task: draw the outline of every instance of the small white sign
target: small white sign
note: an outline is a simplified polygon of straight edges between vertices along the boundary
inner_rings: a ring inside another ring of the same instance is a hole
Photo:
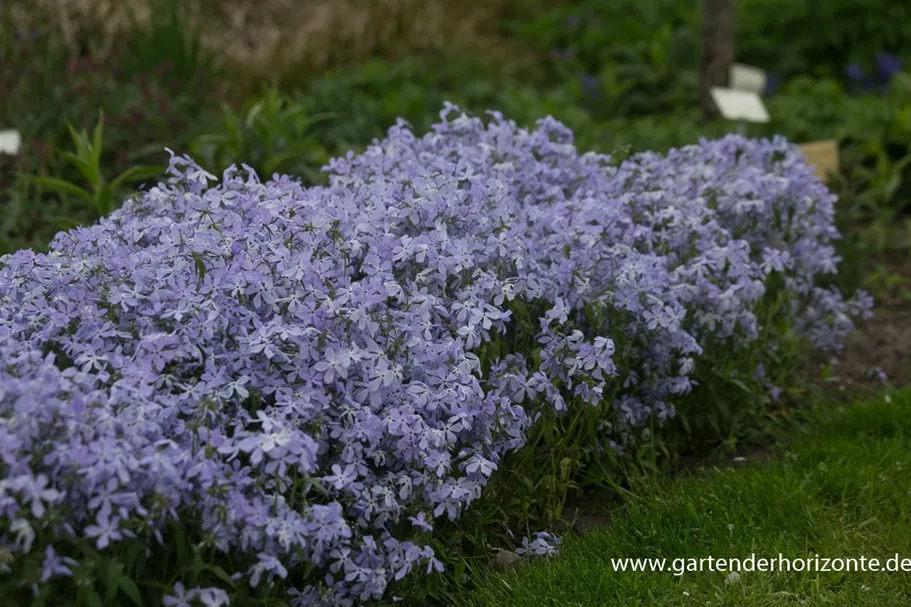
[[[730,83],[729,87],[733,89],[761,94],[765,89],[767,81],[767,76],[765,71],[759,68],[742,64],[732,64],[729,74]]]
[[[16,130],[0,130],[0,154],[18,155],[21,145],[21,138],[19,132]]]
[[[738,90],[719,88],[711,88],[711,96],[716,106],[723,117],[729,120],[764,123],[769,121],[770,117],[760,98],[757,93]]]

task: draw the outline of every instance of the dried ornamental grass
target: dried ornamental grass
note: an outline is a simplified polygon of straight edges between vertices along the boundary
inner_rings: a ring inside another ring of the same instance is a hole
[[[501,0],[471,0],[459,2],[436,0],[188,0],[179,4],[192,25],[201,27],[204,47],[216,53],[218,58],[252,76],[273,76],[291,68],[321,70],[333,65],[370,58],[378,54],[430,50],[486,50],[496,52],[504,46],[495,33],[498,14],[505,2]],[[131,26],[131,11],[141,23],[148,23],[154,0],[11,0],[5,8],[12,23],[20,29],[27,30],[39,23],[45,24],[74,50],[86,44],[96,56],[105,57],[124,49]]]
[[[298,605],[344,605],[385,595],[389,584],[412,572],[425,574],[443,567],[426,541],[437,518],[455,519],[481,494],[506,453],[520,448],[541,411],[573,411],[616,393],[604,439],[622,441],[629,430],[673,414],[674,399],[692,389],[690,378],[707,343],[749,348],[763,333],[755,308],[774,275],[784,283],[789,304],[775,321],[787,321],[821,347],[838,348],[854,316],[869,311],[869,297],[845,301],[839,292],[815,287],[818,276],[836,271],[832,197],[784,139],[753,141],[734,136],[673,151],[667,158],[645,153],[615,166],[606,155],[576,153],[570,130],[550,118],[529,131],[497,116],[487,125],[448,106],[431,132],[419,138],[402,122],[365,152],[332,161],[330,185],[305,189],[285,176],[265,183],[229,168],[219,185],[188,158],[172,157],[170,183],[139,194],[97,225],[59,234],[47,256],[24,251],[0,259],[0,552],[7,555],[0,572],[64,584],[80,562],[57,554],[64,536],[83,538],[101,552],[127,541],[155,548],[168,521],[198,522],[208,545],[233,555],[237,575],[252,586],[279,581]],[[184,589],[174,589],[223,605],[224,588]],[[552,537],[542,535],[522,548],[538,555],[552,550]],[[515,321],[519,309],[535,311],[529,327]],[[35,551],[41,556],[33,573],[20,570]]]

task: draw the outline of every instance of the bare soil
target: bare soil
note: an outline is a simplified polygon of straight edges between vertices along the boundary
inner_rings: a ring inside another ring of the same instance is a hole
[[[883,388],[883,382],[874,376],[874,370],[879,369],[887,375],[886,384],[895,387],[911,385],[911,303],[884,293],[872,293],[876,299],[873,319],[859,322],[856,331],[847,339],[844,350],[838,358],[834,375],[838,378],[834,384],[838,391],[848,396],[854,396],[859,392],[874,391]],[[911,286],[911,251],[902,250],[879,256],[872,265],[880,265],[893,275],[906,277]]]

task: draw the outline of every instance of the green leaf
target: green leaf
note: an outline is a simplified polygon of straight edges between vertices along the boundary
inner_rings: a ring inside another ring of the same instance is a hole
[[[264,101],[259,101],[251,107],[247,114],[246,118],[245,123],[248,128],[252,128],[257,118],[262,112],[264,104]]]
[[[265,177],[269,177],[283,164],[288,161],[297,158],[306,157],[308,153],[312,151],[308,149],[298,149],[296,146],[295,149],[277,153],[270,155],[263,163],[263,172]]]
[[[99,594],[95,591],[91,589],[88,589],[83,596],[85,597],[85,604],[91,607],[104,607],[104,604]]]
[[[315,114],[308,117],[306,122],[307,126],[313,126],[317,124],[337,119],[342,115],[336,112],[320,112],[322,113]]]
[[[100,173],[98,165],[94,165],[85,159],[70,152],[63,151],[59,154],[76,168],[87,180],[93,189],[98,187],[100,179]]]
[[[113,198],[114,194],[112,188],[106,185],[96,192],[95,201],[97,210],[100,215],[105,215],[109,213],[113,210]]]
[[[126,571],[131,572],[137,571],[137,562],[140,556],[141,544],[137,542],[130,542],[127,546],[122,561]]]
[[[109,566],[104,568],[104,578],[106,593],[106,602],[109,603],[117,596],[117,576],[119,572],[114,567]]]
[[[454,568],[455,576],[456,581],[460,582],[464,581],[465,577],[466,569],[465,561],[462,559],[457,560]]]
[[[221,566],[202,563],[200,567],[201,570],[210,572],[217,577],[223,582],[231,587],[232,589],[236,587],[234,580],[232,580],[230,576]]]
[[[165,145],[161,143],[151,143],[139,147],[129,153],[128,158],[133,161],[157,154],[164,155],[164,149]],[[183,141],[188,138],[183,137],[178,140]]]
[[[224,125],[227,132],[235,139],[241,139],[240,130],[240,121],[237,115],[230,106],[223,102],[222,102],[221,106],[225,119]]]
[[[174,535],[177,553],[179,562],[187,559],[187,547],[184,529],[182,526],[176,526]]]
[[[59,215],[54,215],[56,216],[47,217],[48,222],[50,223],[60,230],[67,230],[75,228],[83,224],[79,221],[71,217]]]
[[[141,165],[131,167],[126,170],[113,179],[111,183],[112,188],[116,188],[124,183],[149,179],[161,176],[165,170],[164,166],[154,165]]]
[[[911,154],[909,154],[896,163],[892,169],[891,174],[885,188],[885,192],[886,202],[890,201],[902,183],[904,170],[911,162]]]
[[[99,120],[93,133],[92,144],[92,156],[96,168],[100,163],[103,142],[103,134],[104,114],[103,110],[99,110]]]
[[[125,575],[120,575],[118,582],[118,587],[137,605],[141,606],[143,603],[140,591],[138,587],[132,579]]]
[[[84,135],[75,129],[72,124],[68,122],[67,127],[72,140],[78,151],[85,149],[86,142]]]
[[[94,196],[88,191],[67,181],[58,178],[38,176],[29,176],[28,179],[37,185],[53,189],[60,193],[67,194],[79,197],[91,203],[94,202]]]
[[[198,284],[201,285],[205,277],[207,269],[204,262],[203,258],[201,254],[193,251],[192,255],[196,268],[198,276]]]
[[[727,381],[733,385],[740,389],[747,394],[751,394],[752,392],[749,387],[746,386],[741,380],[734,378],[728,378]]]

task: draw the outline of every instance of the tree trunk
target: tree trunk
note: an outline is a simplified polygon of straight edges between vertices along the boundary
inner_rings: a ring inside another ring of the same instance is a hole
[[[701,64],[701,106],[704,119],[716,118],[718,112],[711,98],[710,90],[714,87],[727,87],[729,83],[729,73],[734,60],[734,11],[733,0],[703,0]]]

